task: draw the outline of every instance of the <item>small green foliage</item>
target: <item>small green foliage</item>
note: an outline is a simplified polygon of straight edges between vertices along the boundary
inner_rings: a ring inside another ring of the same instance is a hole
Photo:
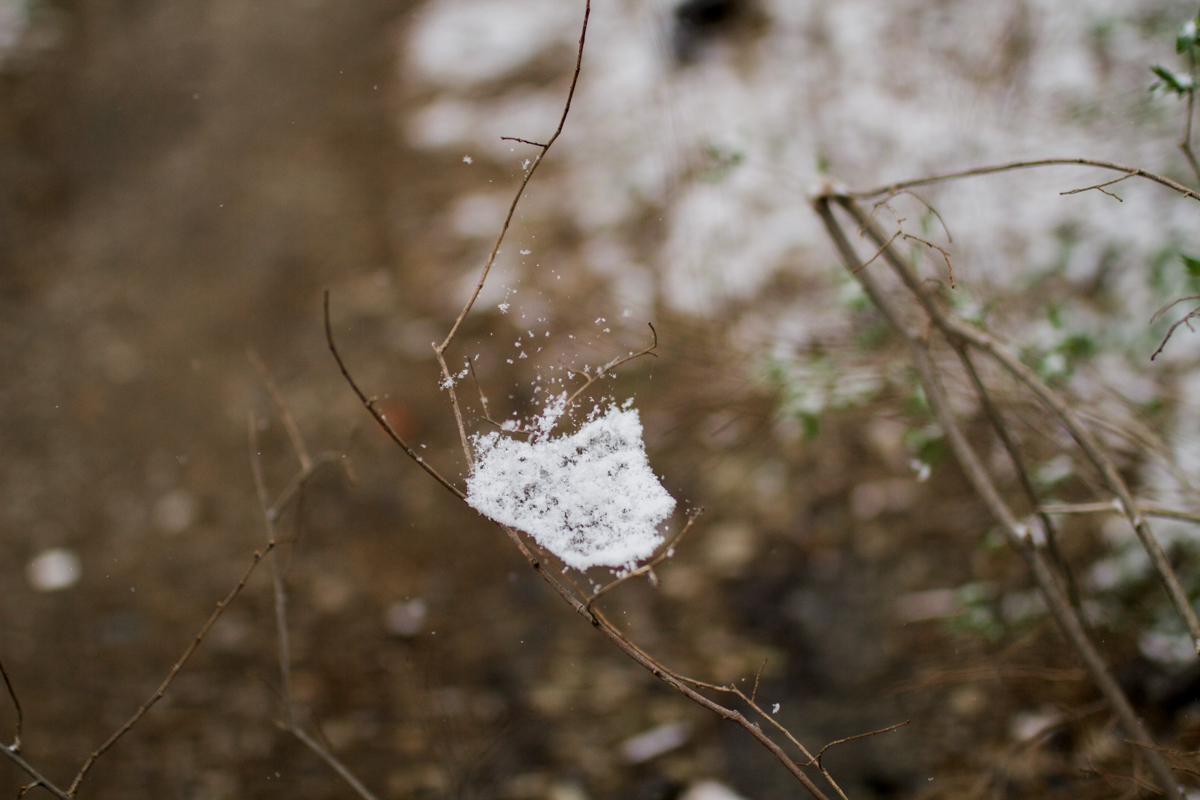
[[[905,433],[904,440],[907,447],[919,461],[932,466],[944,461],[948,455],[948,447],[941,427],[935,423],[931,423],[920,428],[911,428]]]
[[[725,149],[713,144],[709,144],[704,147],[704,153],[707,163],[702,175],[703,180],[710,183],[717,183],[725,179],[732,170],[744,161],[744,152],[734,149]]]
[[[1186,95],[1194,89],[1195,82],[1190,76],[1182,75],[1160,65],[1155,65],[1150,68],[1153,73],[1161,79],[1151,86],[1151,91],[1161,91],[1173,93],[1181,97]]]
[[[1197,18],[1193,18],[1184,23],[1177,34],[1176,39],[1176,51],[1181,54],[1186,53],[1193,48],[1197,46]]]
[[[1185,267],[1189,279],[1189,283],[1195,288],[1200,284],[1200,259],[1188,255],[1180,252],[1180,257]]]

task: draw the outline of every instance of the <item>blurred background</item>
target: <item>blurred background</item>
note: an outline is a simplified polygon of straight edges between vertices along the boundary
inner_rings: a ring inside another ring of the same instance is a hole
[[[425,476],[371,424],[328,356],[321,326],[321,288],[330,288],[334,329],[351,371],[393,424],[456,482],[466,473],[430,343],[443,337],[471,290],[533,148],[500,136],[545,140],[556,126],[575,54],[583,3],[549,0],[94,2],[0,0],[0,655],[25,709],[24,755],[64,786],[85,757],[146,700],[266,539],[252,472],[246,416],[253,413],[268,487],[279,493],[299,467],[248,348],[262,357],[312,453],[334,452],[280,524],[294,660],[292,688],[306,725],[381,798],[756,800],[800,791],[785,770],[748,736],[672,693],[610,646],[545,587],[502,535]],[[497,418],[539,411],[538,379],[564,367],[596,366],[660,338],[658,356],[629,363],[595,395],[636,402],[652,465],[684,511],[706,510],[655,588],[633,581],[605,600],[608,614],[667,666],[708,682],[752,681],[766,658],[758,698],[813,751],[830,741],[911,719],[906,729],[833,748],[824,761],[850,797],[1137,796],[1138,765],[942,444],[897,347],[840,269],[806,197],[822,175],[861,189],[920,174],[1042,156],[1109,158],[1196,183],[1180,151],[1187,103],[1152,86],[1153,64],[1188,73],[1174,36],[1197,9],[1183,2],[678,0],[597,0],[572,117],[529,189],[487,287],[448,357],[453,370],[474,358],[476,381],[460,384],[471,431],[483,430],[480,390]],[[1092,171],[1061,168],[941,185],[878,212],[945,247],[954,263],[958,309],[1002,335],[1086,412],[1109,422],[1109,443],[1141,496],[1196,508],[1198,338],[1183,329],[1153,364],[1148,360],[1173,318],[1148,324],[1163,303],[1200,292],[1195,206],[1151,184],[1059,196],[1098,179]],[[275,721],[282,718],[270,571],[261,567],[159,704],[96,766],[80,794],[89,797],[347,797],[351,790]],[[1107,517],[1078,517],[1064,527],[1064,550],[1084,584],[1101,646],[1162,743],[1191,751],[1200,740],[1194,657],[1130,533]],[[1047,500],[1097,500],[1064,437],[1017,395],[1010,397]],[[1194,526],[1159,525],[1189,591],[1199,593]],[[947,279],[941,255],[913,246],[931,280]],[[15,795],[26,779],[4,761],[0,790]],[[16,714],[2,702],[0,731],[9,742]]]

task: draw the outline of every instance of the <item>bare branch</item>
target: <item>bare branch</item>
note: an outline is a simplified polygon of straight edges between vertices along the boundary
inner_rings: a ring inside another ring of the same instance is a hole
[[[279,411],[282,422],[287,432],[304,473],[310,472],[312,463],[298,428],[283,398],[263,361],[253,349],[248,349],[247,354],[248,358],[258,372]]]
[[[564,410],[571,409],[576,399],[594,383],[611,372],[615,368],[645,355],[658,356],[654,351],[658,346],[657,332],[652,323],[647,323],[652,332],[653,338],[652,344],[640,351],[628,354],[624,356],[615,358],[599,368],[593,373],[581,373],[575,370],[568,370],[572,376],[582,374],[586,377],[585,383],[569,396],[564,406]]]
[[[291,692],[290,647],[286,617],[286,593],[277,553],[272,552],[272,574],[278,645],[278,657],[280,668],[281,691],[290,725],[295,726],[296,720]],[[253,412],[250,412],[248,421],[252,468],[257,493],[263,515],[267,541],[275,541],[275,520],[272,516],[262,472],[261,459],[257,445],[257,427]]]
[[[676,537],[654,558],[642,566],[618,578],[596,591],[587,601],[587,608],[589,611],[598,599],[620,585],[640,575],[649,573],[658,565],[673,555],[677,546],[691,528],[704,509],[700,508],[693,511],[689,514],[687,522]]]
[[[22,740],[23,712],[16,693],[9,676],[5,669],[2,661],[0,661],[0,676],[2,676],[8,694],[13,704],[16,714],[15,734],[14,743],[10,746],[10,750],[14,753],[19,753]]]
[[[0,752],[12,761],[27,774],[34,779],[34,783],[24,788],[23,793],[37,786],[41,786],[61,800],[74,800],[73,796],[65,792],[40,774],[41,773],[12,749],[0,744]]]
[[[1026,387],[1058,419],[1102,477],[1109,490],[1121,500],[1126,516],[1155,567],[1171,602],[1184,623],[1196,647],[1200,653],[1200,622],[1167,557],[1145,518],[1140,512],[1125,481],[1095,435],[1082,422],[1070,404],[1056,393],[1030,368],[988,334],[943,311],[926,290],[912,267],[889,247],[884,253],[885,259],[927,313],[931,322],[952,342],[957,341],[982,351]],[[842,196],[835,199],[868,233],[871,240],[881,244],[885,237],[880,229],[869,221],[852,199]],[[870,279],[866,272],[858,274],[859,280]],[[828,204],[830,198],[818,198],[817,203]],[[830,215],[827,224],[836,223]]]
[[[1062,165],[1075,165],[1096,167],[1126,173],[1130,177],[1137,176],[1160,184],[1182,195],[1200,201],[1200,194],[1195,191],[1164,176],[1135,167],[1105,161],[1079,158],[1045,159],[1023,161],[1018,161],[913,179],[863,191],[847,192],[843,196],[849,199],[866,199],[881,195],[894,194],[907,189],[965,178],[1005,172],[1023,169]]]
[[[1018,520],[1006,503],[969,442],[952,412],[925,336],[913,330],[904,320],[892,297],[882,289],[870,271],[852,272],[860,260],[833,214],[828,196],[818,196],[813,204],[841,256],[844,266],[856,276],[867,295],[889,324],[905,340],[928,402],[965,476],[996,519],[1012,546],[1025,560],[1059,628],[1082,659],[1094,682],[1116,714],[1126,732],[1134,738],[1148,741],[1152,739],[1087,634],[1082,621],[1063,593],[1054,574],[1033,542],[1029,529]],[[930,320],[952,340],[964,337],[958,333],[957,320],[942,314],[903,259],[888,247],[883,256],[928,313]],[[1165,762],[1156,754],[1148,753],[1147,758],[1160,783],[1162,792],[1172,800],[1181,800],[1181,795]],[[887,238],[848,197],[836,197],[838,204],[880,244]]]
[[[284,729],[291,733],[323,760],[364,800],[377,800],[376,796],[337,758],[302,729],[297,726],[280,725]]]
[[[443,382],[449,393],[467,466],[471,464],[473,459],[453,378],[445,359],[444,354],[476,301],[494,264],[523,194],[534,174],[564,128],[579,80],[591,7],[591,0],[586,0],[574,71],[559,122],[552,136],[543,144],[527,141],[526,143],[539,147],[540,151],[524,174],[521,182],[511,202],[496,240],[488,256],[472,295],[464,306],[444,340],[439,344],[434,344],[433,348],[443,376]]]
[[[1054,504],[1040,506],[1039,511],[1046,514],[1069,515],[1103,513],[1112,513],[1125,514],[1125,508],[1118,498],[1108,502],[1069,504]],[[1200,524],[1200,512],[1176,508],[1150,502],[1138,500],[1137,507],[1146,516],[1186,521]]]
[[[252,560],[239,581],[222,601],[218,602],[216,608],[155,692],[134,714],[131,718],[90,755],[78,772],[65,795],[73,797],[87,774],[97,760],[102,756],[142,718],[150,708],[160,700],[175,677],[191,657],[207,633],[228,606],[242,590],[253,571],[267,554],[273,551],[276,545],[275,541],[269,541],[263,549],[255,552]],[[37,779],[47,783],[38,776],[31,773]]]
[[[818,753],[812,761],[812,764],[820,765],[824,753],[832,747],[852,741],[896,730],[911,723],[911,719],[906,721],[899,723],[880,729],[836,740],[825,745]]]
[[[407,444],[392,427],[376,406],[375,399],[368,399],[351,376],[334,342],[329,314],[329,290],[325,289],[323,294],[324,300],[324,322],[327,344],[343,376],[361,402],[377,423],[406,454],[441,485],[460,499],[465,499],[465,494],[443,477]]]
[[[1200,306],[1197,306],[1183,317],[1171,325],[1157,348],[1149,359],[1153,362],[1163,350],[1178,328],[1182,325],[1187,325],[1188,329],[1194,331],[1189,321],[1200,314]],[[1180,303],[1200,299],[1200,294],[1176,299],[1162,308],[1154,314],[1150,320],[1151,324],[1169,310]]]
[[[1102,193],[1115,199],[1119,202],[1123,202],[1123,199],[1114,193],[1107,191],[1105,187],[1111,186],[1133,177],[1130,173],[1119,178],[1085,187],[1059,192],[1060,196],[1071,195],[1093,190],[1099,191]]]

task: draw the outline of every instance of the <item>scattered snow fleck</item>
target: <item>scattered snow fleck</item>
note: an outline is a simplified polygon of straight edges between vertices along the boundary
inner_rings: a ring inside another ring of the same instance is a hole
[[[603,330],[604,333],[610,333],[610,328],[605,327]]]
[[[79,581],[82,571],[80,558],[74,551],[63,547],[56,547],[44,551],[28,563],[26,567],[27,579],[36,590],[43,592],[50,592],[62,590],[71,587]]]
[[[523,249],[519,251],[521,255],[527,255],[531,254],[531,250],[527,249]]]
[[[514,363],[513,359],[509,358],[510,359],[506,359],[506,362],[511,365],[512,364]]]
[[[477,511],[501,523],[521,529],[571,567],[581,571],[595,566],[626,567],[650,556],[663,538],[657,528],[676,505],[650,468],[642,439],[642,427],[637,411],[612,408],[582,425],[576,433],[555,437],[549,435],[565,409],[566,393],[548,401],[530,441],[522,441],[493,432],[475,437],[476,460],[467,483],[467,502]]]
[[[773,715],[778,713],[781,707],[780,703],[774,703],[771,712]]]
[[[507,302],[503,302],[498,305],[498,310],[503,314],[507,313],[511,305]]]
[[[462,159],[463,163],[470,165],[473,161],[472,157],[468,155],[464,155]]]

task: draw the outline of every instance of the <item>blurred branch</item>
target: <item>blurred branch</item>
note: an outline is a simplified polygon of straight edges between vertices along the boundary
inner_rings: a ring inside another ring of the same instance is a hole
[[[1106,161],[1078,158],[1063,159],[1044,159],[1012,162],[919,178],[862,191],[846,192],[840,195],[849,200],[865,199],[888,194],[894,194],[907,189],[965,178],[1047,166],[1070,165],[1088,166],[1126,173],[1126,177],[1141,177],[1164,186],[1186,197],[1200,201],[1200,193],[1164,176],[1138,168]]]
[[[377,800],[374,794],[337,758],[308,734],[300,724],[291,688],[292,669],[290,640],[287,617],[288,600],[285,582],[277,553],[272,553],[272,568],[280,679],[280,691],[285,706],[286,722],[276,723],[303,743],[334,770],[364,800]],[[276,524],[278,513],[295,493],[301,490],[321,462],[310,458],[299,430],[293,421],[284,398],[275,388],[265,365],[252,354],[252,360],[269,389],[301,466],[300,471],[293,477],[283,495],[272,504],[264,482],[260,456],[257,445],[257,423],[252,411],[248,418],[248,427],[253,475],[257,494],[263,515],[267,539],[272,542],[276,540]]]
[[[1115,498],[1109,502],[1069,504],[1052,504],[1040,506],[1039,511],[1044,514],[1073,515],[1103,513],[1115,513],[1124,514],[1125,510],[1121,501]],[[1200,512],[1185,510],[1139,500],[1136,507],[1147,516],[1192,522],[1200,524]]]
[[[967,480],[998,522],[1013,548],[1023,557],[1062,633],[1081,657],[1092,678],[1130,736],[1150,742],[1151,738],[1085,631],[1081,619],[1063,593],[1059,581],[1035,545],[1029,528],[1020,522],[1008,506],[968,440],[953,413],[930,348],[927,333],[911,327],[893,298],[885,292],[870,270],[857,270],[860,259],[830,207],[836,201],[878,246],[887,239],[847,195],[820,194],[812,202],[839,253],[846,269],[858,279],[868,297],[893,329],[905,341],[928,402]],[[988,337],[940,311],[907,263],[889,246],[884,249],[883,257],[926,312],[929,323],[937,327],[950,341],[970,344],[995,357],[1003,351]],[[1022,374],[1023,381],[1038,396],[1054,408],[1065,425],[1074,418],[1063,402],[1035,377]],[[1172,800],[1182,797],[1167,765],[1157,753],[1148,752],[1147,758],[1161,785],[1162,792]],[[1079,424],[1067,424],[1077,441],[1085,440],[1091,449],[1098,449],[1088,432],[1075,430]],[[1016,359],[1000,359],[1012,372],[1015,364],[1026,370]],[[1145,523],[1135,511],[1135,520],[1145,530]],[[966,327],[978,336],[972,336],[961,331]],[[1100,462],[1112,466],[1100,455]]]
[[[0,676],[2,676],[8,694],[13,704],[16,714],[15,733],[14,742],[9,749],[14,753],[19,753],[22,739],[23,713],[21,706],[16,693],[9,676],[5,669],[2,661],[0,661]]]
[[[155,692],[136,712],[133,716],[88,757],[65,793],[72,798],[87,774],[98,759],[102,756],[142,718],[163,696],[174,678],[191,657],[205,636],[231,602],[235,599],[244,587],[251,574],[265,556],[275,550],[276,542],[272,540],[267,542],[263,549],[255,552],[252,560],[239,581],[222,601],[218,602],[216,608]],[[49,784],[37,775],[30,774],[49,788]],[[7,754],[13,755],[10,750]]]
[[[564,128],[578,83],[580,75],[592,0],[586,0],[574,70],[567,95],[557,127],[545,144],[521,139],[522,142],[539,148],[539,152],[525,173],[508,209],[500,231],[482,270],[474,291],[455,321],[445,339],[433,348],[443,375],[443,384],[449,392],[461,443],[468,467],[472,462],[471,448],[466,432],[452,374],[447,365],[444,355],[477,299],[492,268],[527,185]]]

